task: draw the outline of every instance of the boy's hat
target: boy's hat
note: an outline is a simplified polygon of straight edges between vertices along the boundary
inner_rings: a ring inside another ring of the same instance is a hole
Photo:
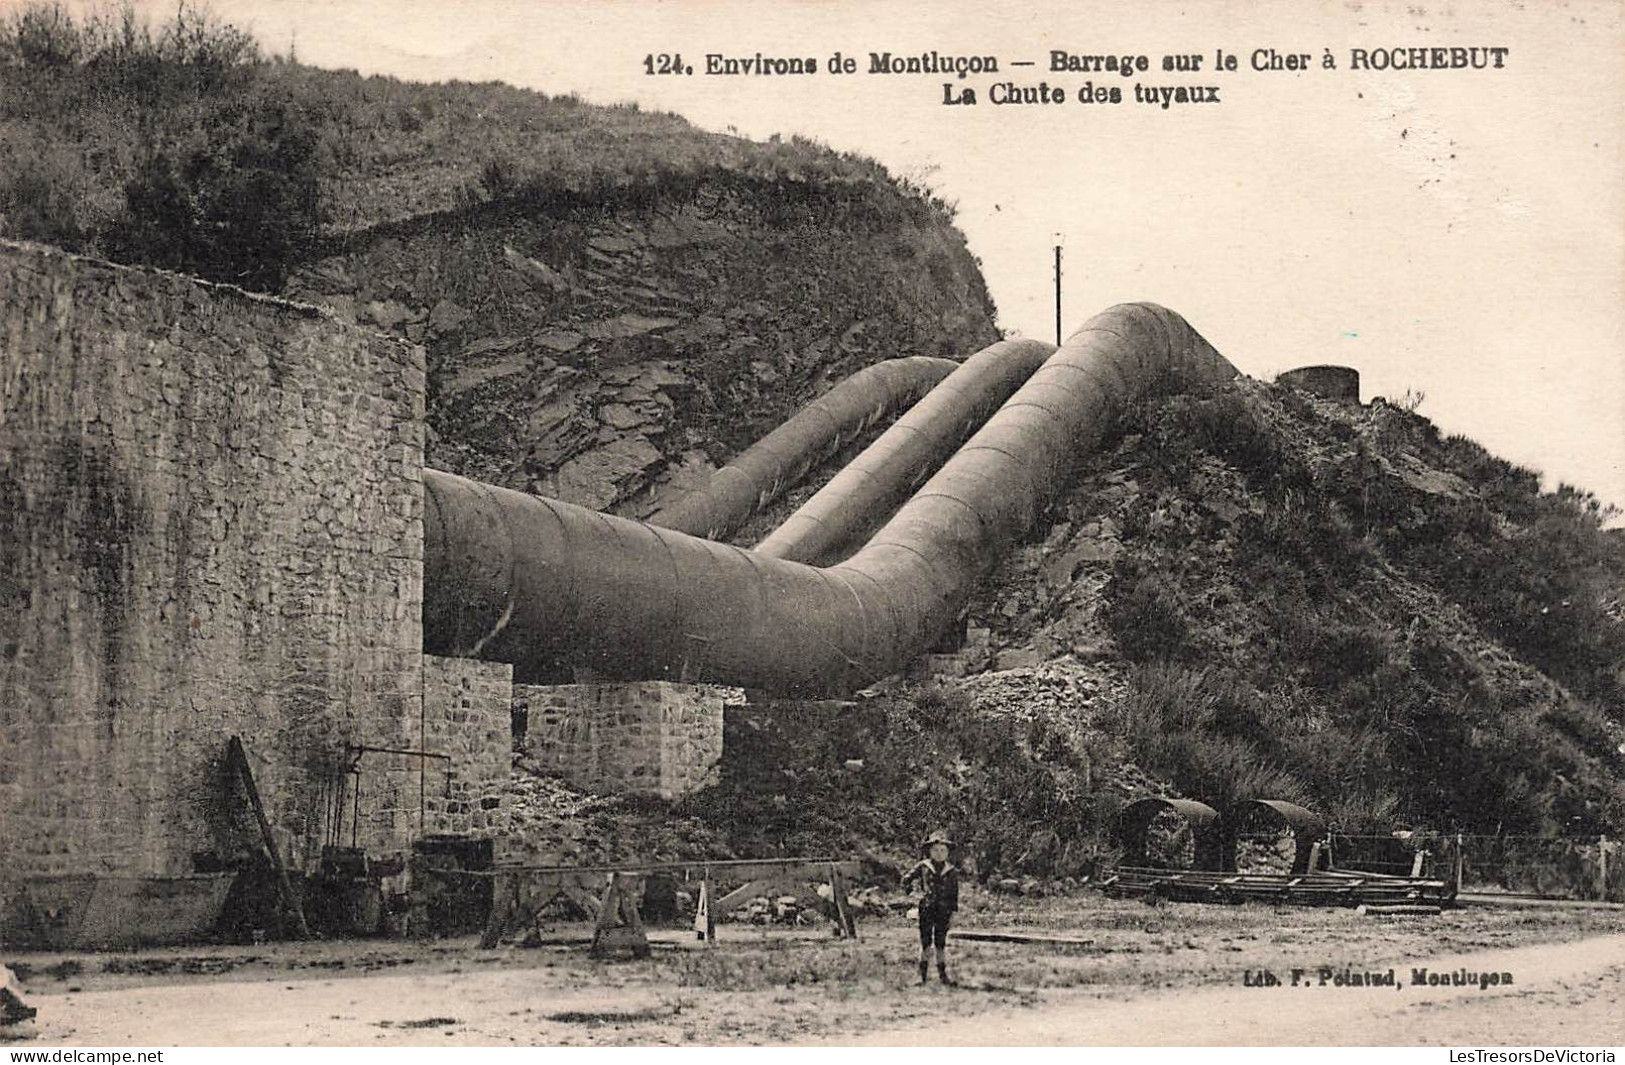
[[[928,850],[934,844],[942,844],[952,848],[955,842],[944,832],[934,832],[923,841],[921,845],[922,851]]]

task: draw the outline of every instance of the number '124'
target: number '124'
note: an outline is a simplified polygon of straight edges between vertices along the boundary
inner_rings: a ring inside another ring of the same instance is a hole
[[[661,53],[646,55],[643,64],[647,75],[668,74],[692,74],[692,68],[684,65],[679,53]]]

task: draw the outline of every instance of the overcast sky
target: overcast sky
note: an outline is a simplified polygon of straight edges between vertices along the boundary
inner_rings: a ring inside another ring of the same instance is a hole
[[[959,206],[959,222],[982,264],[1004,328],[1043,338],[1053,335],[1052,234],[1063,234],[1067,330],[1114,301],[1149,299],[1181,312],[1243,371],[1260,377],[1310,362],[1348,363],[1362,371],[1365,396],[1426,392],[1421,412],[1505,456],[1625,505],[1625,5],[1609,0],[1568,3],[1194,3],[1079,0],[1049,5],[838,2],[768,5],[744,0],[674,0],[664,3],[340,0],[212,0],[213,10],[281,53],[294,39],[302,62],[425,80],[495,80],[605,103],[628,100],[680,113],[701,127],[755,136],[800,133],[876,157],[895,173],[923,179]],[[1002,75],[953,79],[983,97],[976,107],[942,105],[942,77],[867,76],[869,51],[920,52],[997,55]],[[1350,71],[1351,47],[1506,46],[1504,70]],[[705,53],[827,57],[837,49],[860,60],[857,75],[771,78],[704,76]],[[1118,85],[1130,98],[1120,106],[991,106],[985,88],[1008,77],[1023,83]],[[1153,68],[1143,75],[1047,73],[1050,48],[1080,53],[1147,53]],[[1150,108],[1132,101],[1133,84],[1219,86],[1221,103]],[[1253,49],[1313,55],[1306,73],[1249,71]],[[646,76],[645,54],[680,51],[694,76]],[[1161,56],[1182,51],[1206,56],[1199,75],[1162,74]],[[1236,73],[1211,72],[1217,47],[1241,57]],[[163,17],[172,0],[139,5]],[[1328,47],[1339,68],[1320,66]]]

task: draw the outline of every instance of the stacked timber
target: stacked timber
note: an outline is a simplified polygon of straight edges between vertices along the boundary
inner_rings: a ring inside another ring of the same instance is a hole
[[[1450,904],[1455,897],[1454,885],[1444,880],[1388,875],[1347,870],[1323,870],[1299,874],[1237,873],[1124,866],[1102,882],[1102,888],[1112,897],[1154,897],[1172,901],[1231,903],[1253,901],[1279,904],[1332,906]]]

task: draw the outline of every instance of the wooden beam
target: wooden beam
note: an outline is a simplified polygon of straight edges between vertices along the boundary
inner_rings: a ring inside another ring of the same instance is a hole
[[[829,868],[830,884],[835,905],[835,912],[839,933],[853,940],[857,938],[855,922],[848,906],[845,883],[840,871],[833,863]]]
[[[244,785],[261,834],[262,841],[276,875],[278,894],[285,918],[291,919],[298,938],[308,938],[310,933],[301,904],[294,894],[280,850],[265,812],[245,749],[238,735],[232,735],[228,742],[227,758],[229,767],[234,770]]]
[[[714,904],[713,911],[715,915],[724,915],[758,895],[764,895],[775,886],[776,880],[758,879],[749,882],[725,895]]]
[[[822,879],[825,871],[833,864],[845,877],[854,879],[862,876],[862,862],[855,860],[824,858],[796,858],[792,859],[749,859],[739,860],[635,863],[594,866],[573,866],[506,864],[478,875],[529,874],[589,874],[595,877],[604,877],[614,872],[635,873],[667,872],[691,880],[722,880],[759,879],[778,876],[788,879]]]
[[[650,957],[650,948],[638,908],[644,885],[644,876],[617,872],[611,874],[600,905],[590,951],[594,954],[603,954],[622,948],[629,948],[635,958],[644,959]]]

